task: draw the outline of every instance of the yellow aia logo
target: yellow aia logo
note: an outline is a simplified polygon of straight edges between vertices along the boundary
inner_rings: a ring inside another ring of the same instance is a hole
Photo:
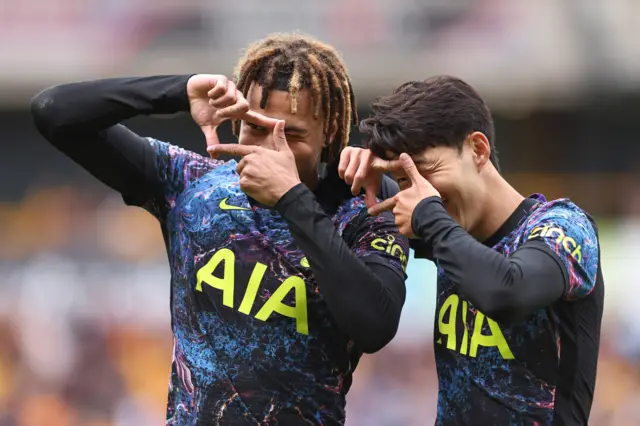
[[[290,276],[284,280],[268,299],[256,314],[255,318],[265,322],[274,312],[290,318],[295,319],[297,332],[308,336],[308,323],[306,289],[305,281],[297,276]],[[234,309],[234,294],[236,282],[235,277],[235,253],[229,249],[223,248],[213,254],[208,263],[196,272],[197,281],[196,291],[201,292],[203,283],[222,291],[222,301],[225,306]],[[268,267],[260,262],[256,262],[253,269],[242,300],[237,312],[250,315],[262,281]],[[295,306],[286,305],[282,302],[291,290],[295,295]],[[221,278],[212,274],[223,263],[223,274]]]
[[[446,348],[475,358],[480,347],[496,347],[501,355],[503,359],[514,359],[514,356],[506,340],[502,331],[496,322],[479,311],[475,311],[475,318],[473,322],[473,329],[471,333],[471,339],[469,339],[469,330],[467,327],[467,316],[469,312],[467,300],[460,303],[460,299],[458,295],[452,293],[445,301],[439,309],[438,318],[438,330],[442,336],[435,342],[438,344],[446,344]],[[458,342],[457,327],[460,323],[463,329],[462,341]],[[483,334],[483,329],[485,322],[488,326],[489,330],[489,334]],[[461,314],[461,321],[458,323],[458,315]]]

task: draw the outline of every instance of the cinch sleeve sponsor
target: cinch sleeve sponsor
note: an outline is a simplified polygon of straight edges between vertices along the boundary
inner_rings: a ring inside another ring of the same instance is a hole
[[[358,234],[352,249],[357,255],[365,260],[378,259],[397,268],[402,275],[406,269],[409,253],[409,246],[408,241],[405,237],[401,235],[393,220],[393,216],[389,214],[384,214],[377,216],[368,216],[359,227]]]
[[[547,207],[541,207],[539,211],[534,212],[526,229],[525,240],[540,240],[545,242],[558,256],[566,268],[569,279],[568,286],[565,290],[564,299],[573,300],[584,297],[590,294],[595,285],[599,256],[598,243],[595,230],[585,213],[572,203],[563,202],[561,205],[556,202]]]

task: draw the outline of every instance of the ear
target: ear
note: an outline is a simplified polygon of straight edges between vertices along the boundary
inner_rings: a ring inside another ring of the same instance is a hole
[[[473,155],[473,159],[479,171],[490,161],[491,147],[489,142],[486,136],[481,132],[474,132],[470,134],[467,140],[469,145],[472,150]]]

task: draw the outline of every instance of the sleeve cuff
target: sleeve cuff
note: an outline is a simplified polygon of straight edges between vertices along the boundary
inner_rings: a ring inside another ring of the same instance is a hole
[[[435,215],[445,213],[449,217],[440,197],[436,196],[432,196],[424,199],[418,203],[412,215],[411,221],[413,234],[420,238],[423,237],[422,233],[424,230],[425,224]]]
[[[295,203],[301,198],[307,194],[313,195],[307,186],[303,183],[299,183],[282,196],[275,205],[274,208],[277,211],[284,217],[286,217],[286,214],[290,207]]]
[[[174,80],[174,84],[170,87],[165,95],[168,110],[175,110],[181,112],[186,112],[190,111],[190,106],[187,91],[187,85],[189,80],[194,74],[190,74],[186,75],[177,75]]]

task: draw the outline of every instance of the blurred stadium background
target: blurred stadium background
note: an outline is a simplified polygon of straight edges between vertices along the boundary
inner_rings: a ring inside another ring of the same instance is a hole
[[[634,0],[583,1],[579,0],[329,0],[306,2],[291,0],[258,1],[184,0],[0,0],[0,326],[0,426],[141,426],[162,424],[171,356],[168,268],[158,224],[141,210],[124,206],[120,199],[45,143],[32,128],[27,101],[40,89],[56,83],[112,76],[204,72],[229,74],[243,45],[272,31],[303,30],[339,47],[349,64],[363,117],[369,101],[407,79],[420,79],[440,72],[467,78],[489,100],[496,119],[503,173],[524,193],[543,192],[549,197],[570,196],[599,219],[607,293],[597,392],[591,425],[640,425],[640,288],[632,271],[640,262],[639,114],[640,110],[640,2]],[[436,401],[436,380],[432,350],[434,267],[423,260],[409,263],[408,296],[398,337],[380,353],[363,358],[348,400],[348,426],[432,425]],[[134,120],[129,124],[137,131],[204,153],[204,139],[187,117]]]

